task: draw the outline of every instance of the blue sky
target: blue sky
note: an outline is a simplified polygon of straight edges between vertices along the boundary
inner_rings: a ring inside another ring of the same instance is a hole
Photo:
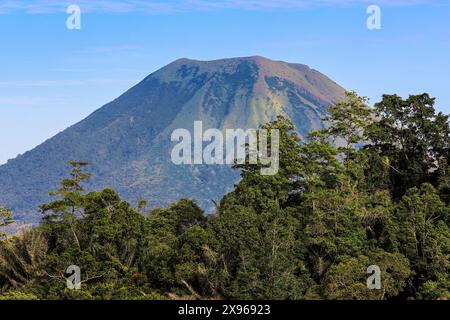
[[[428,92],[437,98],[437,109],[450,113],[450,1],[446,0],[316,0],[226,0],[124,1],[102,0],[98,1],[0,0],[0,164],[36,146],[60,131],[82,119],[98,108],[115,98],[152,72],[174,60],[183,57],[202,60],[241,56],[261,55],[273,59],[306,64],[324,73],[343,86],[371,98],[372,103],[378,101],[382,93],[396,93],[403,96],[424,92]],[[381,7],[382,30],[367,30],[367,8],[371,3]],[[66,25],[68,4],[78,4],[81,9],[81,30],[67,30]]]

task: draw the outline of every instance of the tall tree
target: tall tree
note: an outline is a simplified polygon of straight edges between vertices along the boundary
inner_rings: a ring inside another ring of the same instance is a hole
[[[70,178],[63,179],[60,183],[60,187],[56,190],[49,193],[51,196],[60,198],[47,204],[40,205],[40,208],[42,213],[46,214],[45,219],[48,220],[55,220],[59,219],[70,218],[76,215],[81,215],[84,201],[84,196],[82,193],[84,189],[81,183],[91,177],[91,174],[83,172],[83,168],[87,166],[87,162],[70,161],[69,164],[71,167]]]
[[[14,223],[13,216],[12,212],[6,208],[0,206],[0,240],[6,237],[6,233],[2,232],[2,229],[11,224]]]
[[[382,101],[375,105],[377,120],[365,131],[370,143],[365,147],[382,154],[390,170],[391,189],[395,199],[399,199],[408,189],[426,182],[430,183],[436,187],[448,171],[448,160],[450,144],[450,133],[449,116],[440,112],[436,112],[434,107],[435,99],[426,94],[410,96],[405,100],[396,95],[384,95]]]
[[[419,187],[414,187],[408,190],[396,208],[396,218],[398,226],[398,231],[396,235],[400,244],[400,251],[408,258],[415,273],[415,276],[409,290],[409,294],[414,295],[418,292],[427,296],[435,298],[443,298],[448,297],[450,278],[450,208],[441,200],[434,187],[430,184],[424,184]],[[447,290],[447,294],[442,296],[437,296],[438,288]],[[429,292],[432,286],[436,287],[435,293]]]

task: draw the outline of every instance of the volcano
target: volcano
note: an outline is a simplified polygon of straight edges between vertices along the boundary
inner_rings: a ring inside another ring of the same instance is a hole
[[[179,59],[151,74],[112,102],[108,103],[80,122],[70,127],[31,150],[0,167],[0,203],[14,211],[16,220],[26,224],[38,221],[37,206],[50,200],[48,192],[57,188],[60,180],[68,175],[68,160],[89,161],[88,171],[94,175],[88,184],[86,190],[110,187],[118,191],[121,196],[134,205],[138,199],[146,199],[152,207],[165,206],[184,197],[196,199],[207,212],[212,206],[212,200],[218,201],[227,192],[231,190],[239,178],[239,172],[227,166],[201,165],[174,165],[171,160],[171,133],[178,128],[192,129],[195,121],[202,121],[205,128],[217,128],[223,130],[229,128],[257,128],[281,115],[290,118],[295,125],[300,136],[304,138],[309,131],[323,127],[322,119],[326,114],[328,105],[345,100],[345,90],[323,74],[304,65],[270,60],[262,56],[204,61]]]

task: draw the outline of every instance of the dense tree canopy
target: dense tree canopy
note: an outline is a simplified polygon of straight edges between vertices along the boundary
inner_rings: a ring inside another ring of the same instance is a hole
[[[0,299],[15,299],[281,299],[450,299],[450,285],[449,123],[448,116],[434,111],[434,100],[426,94],[411,96],[405,100],[395,95],[387,95],[373,108],[368,108],[366,99],[350,92],[346,101],[330,107],[327,128],[311,133],[306,141],[300,141],[291,122],[282,117],[266,125],[265,129],[278,129],[280,134],[279,172],[273,176],[261,175],[262,164],[242,164],[234,166],[241,171],[242,179],[216,206],[216,213],[208,217],[193,200],[183,199],[169,207],[145,212],[146,202],[140,201],[135,209],[112,189],[84,193],[83,181],[90,178],[84,162],[70,162],[73,168],[69,178],[62,180],[59,189],[51,193],[56,199],[40,207],[43,215],[42,225],[13,237],[4,238],[0,243]],[[71,264],[81,268],[81,290],[72,290],[66,287],[67,269]],[[381,286],[378,290],[367,287],[368,267],[376,265],[381,271]],[[0,230],[12,221],[11,212],[0,208]]]

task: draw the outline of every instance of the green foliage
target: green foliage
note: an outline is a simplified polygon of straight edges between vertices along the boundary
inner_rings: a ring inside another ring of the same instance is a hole
[[[89,179],[91,175],[83,172],[82,169],[89,164],[85,162],[80,162],[70,161],[69,163],[72,168],[70,175],[70,178],[64,179],[60,182],[60,188],[54,191],[50,192],[50,196],[58,197],[59,199],[47,204],[40,205],[40,211],[46,215],[44,219],[50,221],[54,221],[60,219],[70,221],[74,219],[77,214],[82,214],[81,210],[83,207],[84,195],[82,194],[83,188],[81,184],[83,181]],[[47,214],[50,210],[51,214]]]
[[[325,285],[325,297],[329,299],[360,300],[380,300],[398,295],[403,289],[412,273],[408,260],[402,255],[398,253],[388,253],[380,249],[371,252],[369,256],[362,255],[354,257],[350,257],[339,263],[332,266],[326,276]],[[371,290],[367,288],[366,281],[367,274],[365,273],[368,266],[375,265],[380,267],[382,277],[381,280],[381,289],[377,290]]]
[[[14,290],[10,290],[4,294],[0,294],[0,300],[22,300],[20,301],[29,300],[38,300],[38,297],[35,295],[31,293],[27,293],[22,291]]]
[[[282,117],[263,127],[267,129],[278,129],[280,134],[280,157],[278,174],[270,176],[261,175],[261,164],[246,163],[234,166],[240,170],[242,178],[233,191],[224,196],[216,208],[216,214],[206,216],[194,200],[182,199],[167,208],[155,209],[145,216],[146,201],[139,201],[135,210],[112,189],[84,193],[82,183],[91,176],[83,171],[87,163],[71,161],[72,171],[69,178],[62,181],[59,189],[51,193],[57,199],[40,207],[44,217],[40,227],[0,242],[0,299],[324,299],[450,299],[450,224],[448,147],[449,122],[447,116],[435,113],[432,99],[425,94],[403,100],[397,96],[387,96],[371,110],[364,99],[350,92],[347,100],[329,108],[328,128],[310,133],[307,141],[300,142],[292,122]],[[71,290],[66,287],[66,269],[71,264],[81,268],[81,290]],[[381,271],[381,289],[367,289],[367,269],[370,265],[378,265]],[[11,221],[10,212],[2,208],[0,222],[2,227]]]
[[[382,101],[375,105],[375,109],[377,120],[365,130],[365,134],[371,142],[366,148],[383,155],[390,172],[390,188],[395,199],[399,199],[409,188],[416,187],[427,182],[437,187],[439,182],[448,174],[448,161],[450,142],[449,116],[442,113],[436,113],[434,107],[435,99],[426,94],[410,96],[406,101],[396,95],[384,95]]]
[[[422,290],[429,291],[426,295],[430,296],[431,287],[448,287],[448,283],[450,279],[450,208],[443,203],[433,186],[429,184],[424,184],[418,188],[415,187],[408,190],[406,194],[398,204],[396,210],[396,217],[399,231],[397,234],[398,241],[400,245],[400,250],[410,261],[416,273],[412,287],[409,289],[414,292],[419,291],[419,295]]]
[[[27,231],[7,241],[0,242],[0,288],[7,289],[17,289],[32,282],[34,282],[42,276],[42,267],[46,258],[47,250],[47,242],[43,235],[35,231]]]
[[[183,295],[198,293],[194,291],[192,285],[198,284],[201,280],[203,271],[205,267],[202,259],[203,251],[203,246],[208,243],[208,231],[204,228],[206,220],[203,212],[193,200],[183,199],[167,209],[158,209],[153,211],[147,218],[148,231],[146,239],[147,245],[143,255],[143,262],[147,270],[147,277],[164,293],[170,292]]]
[[[328,110],[329,116],[324,119],[329,123],[329,127],[325,131],[327,135],[333,137],[336,141],[344,145],[343,149],[349,151],[353,151],[355,146],[364,142],[365,137],[364,134],[366,130],[374,121],[374,111],[367,106],[368,99],[364,97],[360,97],[354,92],[347,92],[347,100],[335,104],[329,107]]]
[[[2,232],[3,228],[13,223],[14,223],[13,216],[12,212],[6,208],[0,206],[0,240],[6,237],[6,233]]]

